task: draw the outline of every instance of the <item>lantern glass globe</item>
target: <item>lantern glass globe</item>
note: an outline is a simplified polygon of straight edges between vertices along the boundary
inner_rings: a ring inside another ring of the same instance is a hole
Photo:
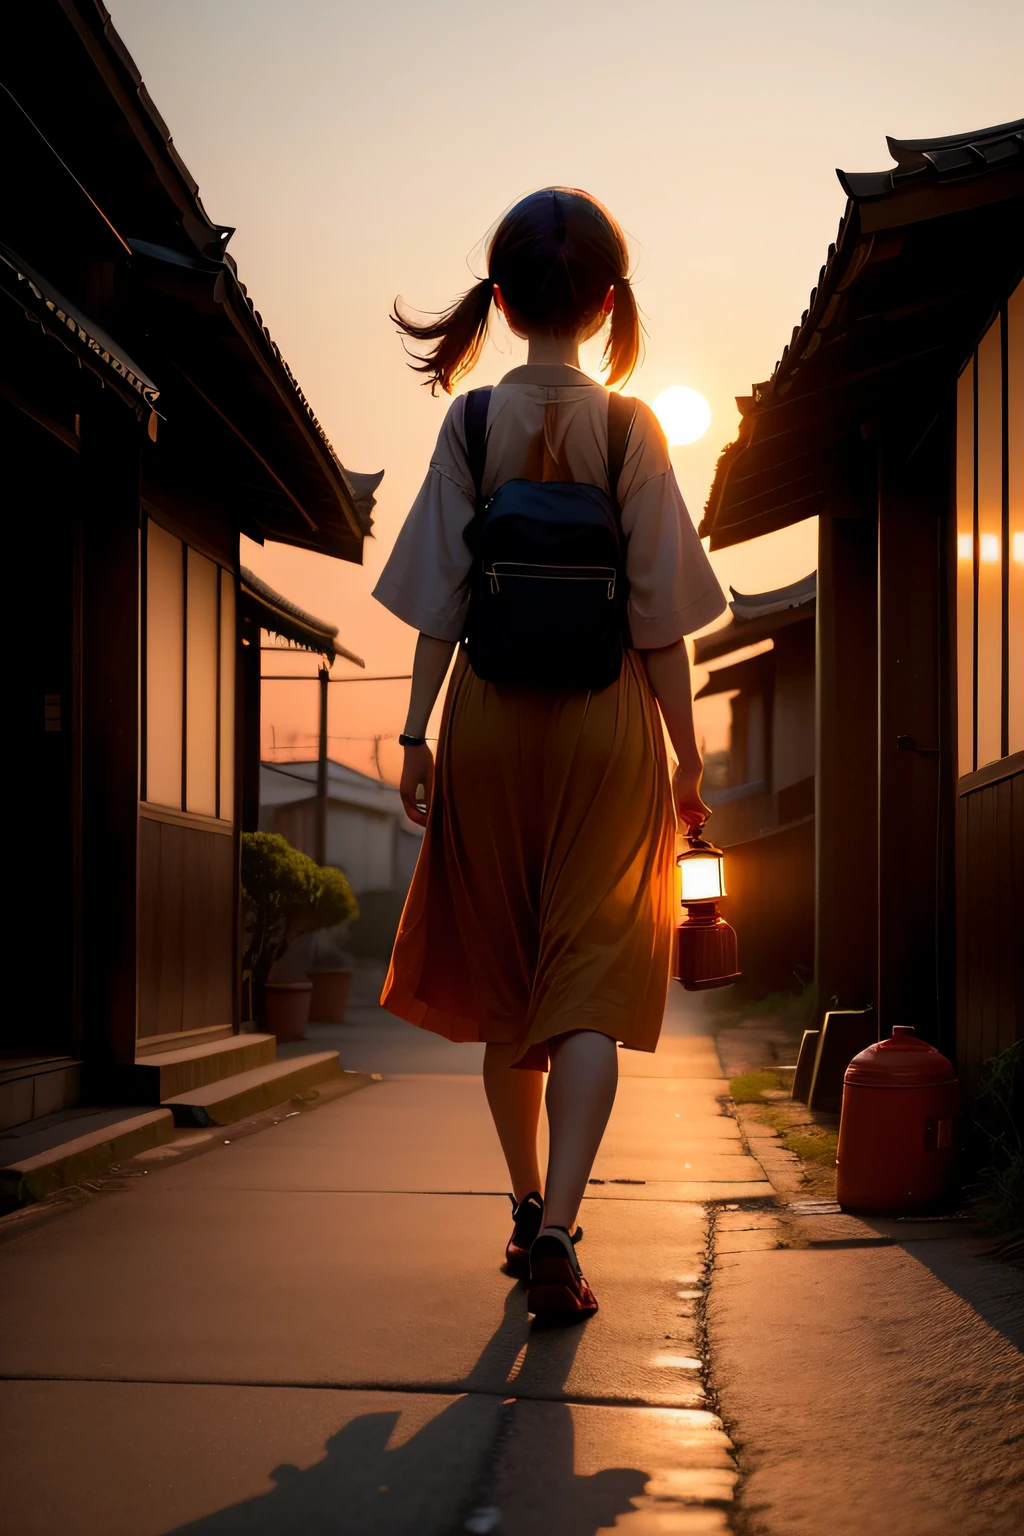
[[[679,862],[681,874],[681,902],[717,900],[725,895],[723,868],[724,861],[721,855],[716,853],[697,853],[680,857]]]

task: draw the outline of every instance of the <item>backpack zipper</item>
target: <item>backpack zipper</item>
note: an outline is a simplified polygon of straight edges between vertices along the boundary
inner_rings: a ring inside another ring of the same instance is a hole
[[[613,567],[551,565],[514,562],[492,562],[492,567],[484,569],[483,573],[488,579],[492,594],[498,594],[500,590],[499,577],[541,580],[602,581],[607,584],[607,595],[609,602],[614,600],[618,572]]]

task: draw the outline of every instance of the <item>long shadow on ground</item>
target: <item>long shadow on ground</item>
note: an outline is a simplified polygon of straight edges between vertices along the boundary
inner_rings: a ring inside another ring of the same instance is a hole
[[[450,1529],[448,1519],[466,1514],[465,1459],[480,1442],[480,1415],[493,1419],[496,1453],[484,1454],[469,1501],[487,1504],[493,1496],[499,1455],[514,1456],[515,1424],[499,1414],[514,1415],[514,1407],[500,1408],[500,1399],[474,1390],[474,1380],[494,1382],[494,1367],[502,1369],[508,1384],[505,1404],[510,1404],[528,1355],[541,1351],[545,1358],[545,1378],[565,1382],[582,1335],[581,1329],[530,1330],[523,1289],[515,1286],[509,1295],[501,1324],[486,1345],[467,1381],[467,1394],[451,1403],[406,1441],[390,1445],[402,1418],[400,1410],[361,1414],[325,1441],[324,1458],[305,1470],[283,1463],[269,1472],[274,1489],[177,1528],[167,1536],[379,1536],[423,1536],[423,1532]],[[594,1536],[632,1508],[631,1500],[643,1493],[649,1474],[635,1468],[606,1469],[588,1477],[574,1474],[574,1422],[565,1402],[548,1402],[544,1465],[505,1466],[505,1476],[537,1481],[537,1507],[558,1512],[558,1536]],[[461,1468],[462,1499],[452,1500],[452,1474]],[[544,1536],[544,1528],[531,1522],[531,1533]]]

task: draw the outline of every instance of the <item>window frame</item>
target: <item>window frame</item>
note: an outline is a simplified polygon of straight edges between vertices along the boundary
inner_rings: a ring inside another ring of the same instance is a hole
[[[222,780],[224,733],[226,729],[234,742],[238,691],[237,677],[233,678],[231,688],[224,687],[223,669],[236,656],[237,634],[224,635],[225,608],[223,583],[226,577],[232,585],[237,628],[238,572],[218,554],[195,543],[147,507],[143,508],[140,555],[139,784],[140,806],[154,817],[229,830],[235,823],[234,771],[226,797]],[[181,546],[182,574],[181,641],[181,697],[180,786],[177,802],[173,805],[148,799],[149,708],[149,530],[152,523]],[[187,809],[188,781],[188,574],[189,551],[213,564],[216,574],[216,603],[214,771],[214,815]],[[233,704],[231,721],[224,721],[222,713],[226,699]]]
[[[964,375],[971,370],[970,395],[972,418],[969,430],[971,445],[971,594],[970,639],[971,671],[969,692],[964,687],[960,669],[961,625],[966,621],[958,603],[956,616],[957,694],[957,776],[960,781],[1010,757],[1010,566],[1012,558],[1010,516],[1010,434],[1009,365],[1010,355],[1009,310],[1011,294],[1007,294],[991,317],[959,371],[955,437],[957,457],[955,480],[957,547],[957,588],[959,584],[960,492],[961,394],[959,387]],[[979,478],[979,351],[995,326],[999,326],[999,519],[1000,601],[999,636],[1000,682],[998,713],[999,754],[979,766],[979,600],[981,593],[981,544]],[[970,759],[966,762],[959,756],[963,738],[962,717],[964,709],[970,710]],[[1014,338],[1017,345],[1024,345],[1024,338]]]

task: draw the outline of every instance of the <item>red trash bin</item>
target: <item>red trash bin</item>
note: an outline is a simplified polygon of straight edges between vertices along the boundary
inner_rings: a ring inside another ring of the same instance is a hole
[[[933,1206],[947,1196],[952,1188],[955,1162],[954,1125],[959,1105],[958,1082],[952,1065],[940,1052],[916,1036],[911,1026],[894,1026],[892,1037],[872,1045],[853,1058],[845,1073],[837,1163],[837,1198],[842,1208],[867,1213],[900,1213]]]

